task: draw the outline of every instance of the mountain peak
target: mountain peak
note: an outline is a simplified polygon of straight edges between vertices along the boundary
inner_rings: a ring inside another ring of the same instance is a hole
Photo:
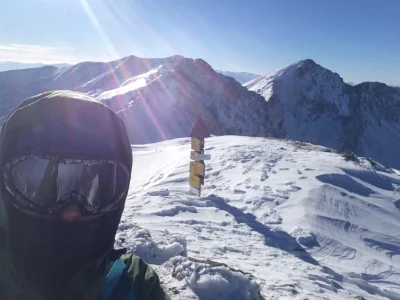
[[[293,76],[297,77],[298,76],[302,76],[309,72],[314,72],[319,70],[324,71],[330,71],[324,68],[311,59],[305,59],[296,62],[285,67],[275,72],[264,75],[264,77],[274,77],[287,76],[291,77]]]
[[[309,67],[314,67],[318,65],[319,64],[316,64],[314,60],[310,59],[306,59],[302,60],[297,63],[299,67],[300,66]]]

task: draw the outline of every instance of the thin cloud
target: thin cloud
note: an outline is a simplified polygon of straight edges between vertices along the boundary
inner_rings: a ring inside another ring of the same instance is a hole
[[[24,44],[8,43],[10,44],[0,44],[0,61],[10,61],[28,63],[42,63],[46,64],[61,63],[75,63],[84,60],[80,59],[74,55],[74,49],[66,47],[55,47],[38,45]]]

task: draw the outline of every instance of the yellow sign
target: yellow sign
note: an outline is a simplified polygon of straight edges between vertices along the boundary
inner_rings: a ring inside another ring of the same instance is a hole
[[[189,182],[190,186],[194,187],[195,188],[200,190],[201,186],[201,178],[198,176],[194,174],[190,174]]]
[[[190,165],[190,173],[193,174],[201,176],[204,176],[205,174],[205,167],[204,163],[200,162],[191,162]]]
[[[191,148],[196,151],[199,152],[201,152],[203,150],[204,144],[204,140],[196,139],[198,138],[192,138],[191,141]]]

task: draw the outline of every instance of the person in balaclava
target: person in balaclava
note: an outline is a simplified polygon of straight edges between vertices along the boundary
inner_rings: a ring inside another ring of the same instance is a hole
[[[152,268],[139,258],[114,249],[114,240],[126,200],[131,174],[132,154],[124,123],[115,113],[103,104],[84,94],[67,91],[56,91],[41,94],[27,99],[5,118],[0,133],[0,168],[2,178],[0,182],[0,300],[161,300],[170,299],[163,290],[158,277]],[[116,263],[123,261],[123,267]]]

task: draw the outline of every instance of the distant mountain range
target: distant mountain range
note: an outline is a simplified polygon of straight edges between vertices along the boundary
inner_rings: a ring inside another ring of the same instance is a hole
[[[86,62],[60,69],[52,66],[30,69],[0,72],[0,115],[3,116],[27,97],[49,90],[64,89],[84,92],[100,100],[120,115],[126,123],[132,143],[146,143],[187,136],[194,121],[199,114],[203,116],[211,132],[218,135],[229,134],[253,136],[268,136],[310,142],[343,151],[353,151],[360,155],[369,156],[387,165],[400,168],[400,111],[400,89],[377,83],[367,82],[352,86],[345,83],[341,77],[308,59],[296,63],[276,72],[259,77],[242,86],[238,81],[217,72],[201,59],[195,60],[179,56],[157,59],[150,59],[131,56],[107,63]]]
[[[31,63],[11,62],[0,62],[0,72],[4,71],[13,70],[27,69],[32,68],[36,68],[46,66],[54,66],[58,68],[63,68],[61,67],[69,66],[69,64],[62,63],[58,64],[49,64],[35,63]]]
[[[222,74],[233,78],[237,81],[242,84],[244,84],[256,78],[261,76],[261,75],[244,72],[234,72],[226,71],[216,70],[217,72]]]

